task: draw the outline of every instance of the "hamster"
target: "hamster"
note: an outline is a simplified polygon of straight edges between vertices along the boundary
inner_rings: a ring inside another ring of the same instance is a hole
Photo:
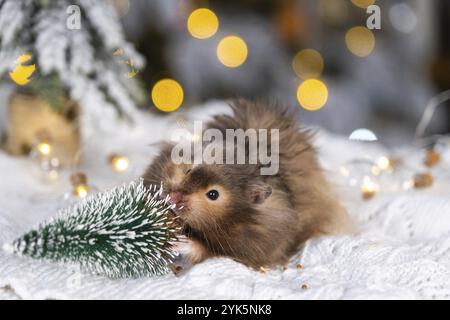
[[[279,151],[278,172],[273,175],[262,175],[260,170],[263,165],[259,162],[255,164],[175,164],[171,158],[173,145],[166,143],[159,154],[150,165],[143,176],[145,185],[162,184],[164,192],[176,206],[175,213],[181,222],[183,233],[187,239],[182,253],[189,263],[194,264],[211,257],[229,257],[255,269],[286,264],[290,257],[297,252],[308,239],[325,234],[345,233],[352,229],[345,209],[341,205],[325,178],[317,158],[316,151],[311,142],[312,134],[301,127],[294,112],[280,106],[266,103],[238,99],[231,103],[233,115],[218,115],[206,124],[206,128],[214,128],[225,134],[227,129],[277,129],[279,133]],[[252,156],[247,152],[246,159]]]

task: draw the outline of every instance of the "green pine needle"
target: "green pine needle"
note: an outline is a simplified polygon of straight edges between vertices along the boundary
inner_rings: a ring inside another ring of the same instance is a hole
[[[179,229],[171,218],[170,210],[174,207],[168,204],[168,198],[161,198],[162,189],[155,186],[146,189],[142,180],[91,197],[76,205],[60,212],[59,216],[39,226],[36,230],[32,230],[13,242],[12,249],[18,254],[34,258],[66,263],[78,263],[82,270],[97,274],[115,278],[150,276],[166,274],[169,270],[168,266],[175,255],[171,252],[171,245],[176,238]]]

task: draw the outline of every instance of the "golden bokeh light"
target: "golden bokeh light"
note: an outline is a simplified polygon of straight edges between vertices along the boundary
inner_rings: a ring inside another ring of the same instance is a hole
[[[247,45],[243,39],[237,36],[227,36],[220,41],[217,47],[217,56],[220,62],[224,65],[231,68],[235,68],[240,66],[246,61],[248,53]]]
[[[361,191],[363,199],[368,200],[374,197],[379,191],[379,185],[369,177],[365,176],[361,187]]]
[[[328,97],[328,89],[324,82],[316,79],[309,79],[300,84],[297,90],[297,99],[301,106],[305,109],[311,111],[315,111],[321,109],[327,103]]]
[[[345,166],[341,166],[339,169],[340,174],[345,177],[349,177],[350,175],[350,171]]]
[[[10,78],[18,85],[23,86],[27,84],[31,81],[31,77],[36,69],[36,64],[28,65],[24,64],[31,61],[33,57],[30,53],[25,53],[20,56],[16,59],[14,68],[9,74]]]
[[[206,39],[211,37],[217,32],[219,25],[219,21],[215,13],[208,9],[204,8],[200,8],[193,11],[190,15],[187,21],[187,27],[190,34],[194,37],[200,39]]]
[[[381,156],[377,161],[377,165],[381,170],[386,171],[391,171],[392,169],[392,164],[390,158],[389,158],[385,156]]]
[[[292,62],[292,66],[295,72],[299,77],[303,79],[318,78],[322,73],[324,66],[324,61],[320,53],[313,49],[304,49],[297,53],[294,58]]]
[[[90,188],[86,185],[82,184],[75,187],[74,192],[74,193],[77,197],[84,198],[88,195],[89,189]]]
[[[155,106],[160,110],[164,112],[171,112],[176,110],[183,104],[184,94],[182,86],[175,80],[166,78],[159,81],[155,84],[151,92],[152,100]]]
[[[112,155],[110,158],[110,163],[113,170],[120,173],[127,171],[129,167],[130,163],[128,157],[121,155]]]
[[[350,51],[350,52],[359,57],[366,57],[371,54],[375,47],[375,37],[372,31],[365,27],[359,26],[350,29],[346,34],[345,39],[347,47]]]
[[[351,0],[352,3],[356,6],[364,9],[375,3],[375,0]]]
[[[37,147],[38,152],[42,155],[46,155],[45,156],[50,154],[52,150],[52,146],[48,143],[46,142],[42,142],[38,144]]]

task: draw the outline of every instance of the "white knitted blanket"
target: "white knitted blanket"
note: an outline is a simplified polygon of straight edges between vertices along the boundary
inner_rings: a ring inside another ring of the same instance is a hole
[[[338,191],[361,230],[355,235],[319,238],[308,242],[303,252],[294,257],[286,270],[279,268],[261,274],[229,259],[211,259],[194,267],[179,277],[172,275],[153,278],[115,280],[84,274],[65,266],[10,255],[0,249],[0,299],[238,299],[446,299],[450,298],[450,180],[446,177],[427,190],[396,193],[382,193],[369,201],[362,201],[360,194],[348,187],[340,186]],[[177,120],[173,118],[159,118],[144,116],[135,128],[130,128],[118,124],[108,129],[105,123],[103,130],[93,130],[94,126],[86,125],[85,154],[83,171],[87,172],[90,182],[100,189],[105,189],[137,177],[154,154],[154,149],[142,147],[167,137]],[[62,195],[70,190],[67,177],[62,177],[59,182],[50,185],[42,182],[33,173],[32,160],[12,158],[0,151],[0,246],[54,214],[57,209],[66,205]],[[329,175],[333,181],[336,176],[336,168],[348,159],[357,157],[372,146],[356,146],[345,139],[321,133],[317,139],[322,162],[330,170]],[[132,159],[133,167],[129,176],[120,176],[110,171],[104,159],[113,151],[125,153]],[[190,112],[189,119],[204,118],[218,110],[218,105],[212,105]]]

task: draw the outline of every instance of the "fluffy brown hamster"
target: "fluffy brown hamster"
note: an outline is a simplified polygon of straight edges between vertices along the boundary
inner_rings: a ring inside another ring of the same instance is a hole
[[[252,164],[175,164],[171,157],[173,146],[169,144],[165,145],[143,176],[146,185],[163,183],[164,192],[170,195],[171,201],[177,205],[176,213],[183,224],[183,231],[189,241],[184,254],[191,263],[198,263],[210,257],[223,256],[232,258],[254,268],[284,264],[309,239],[317,235],[341,233],[350,229],[347,215],[325,179],[317,158],[315,150],[311,143],[311,134],[300,127],[295,114],[280,106],[240,99],[232,103],[233,115],[219,115],[207,124],[206,128],[214,128],[225,134],[226,129],[279,129],[279,169],[276,175],[261,175],[262,163]]]

